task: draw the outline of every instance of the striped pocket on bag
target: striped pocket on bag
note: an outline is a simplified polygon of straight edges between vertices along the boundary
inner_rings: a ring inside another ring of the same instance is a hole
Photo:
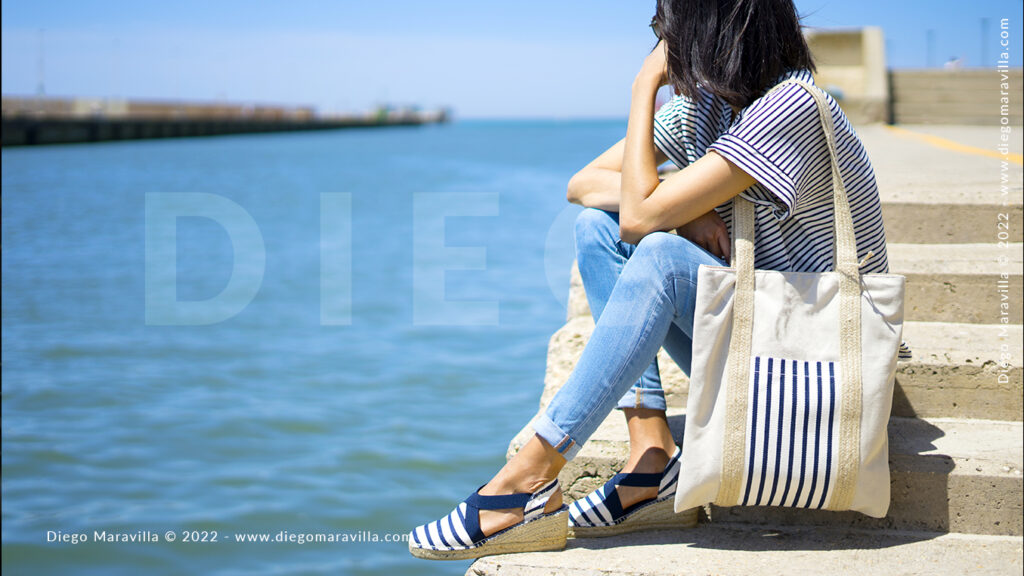
[[[828,508],[836,478],[840,399],[839,367],[833,362],[803,361],[759,356],[754,357],[748,399],[747,428],[748,434],[741,505],[780,506],[817,509]]]

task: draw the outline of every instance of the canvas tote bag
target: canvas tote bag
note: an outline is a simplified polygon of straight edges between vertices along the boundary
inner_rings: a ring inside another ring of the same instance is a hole
[[[814,97],[826,139],[831,160],[834,209],[833,271],[818,273],[754,270],[754,207],[740,196],[734,198],[732,267],[700,266],[698,277],[690,385],[679,482],[674,505],[676,512],[710,503],[722,506],[778,506],[834,510],[855,510],[876,518],[886,515],[890,498],[887,433],[898,352],[902,337],[905,277],[892,274],[860,274],[852,216],[837,159],[833,121],[822,94],[813,85],[790,79],[775,88],[795,82]]]

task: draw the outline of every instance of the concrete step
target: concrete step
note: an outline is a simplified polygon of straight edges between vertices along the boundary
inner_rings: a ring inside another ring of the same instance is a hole
[[[1009,244],[1004,247],[996,244],[912,244],[888,243],[887,248],[891,272],[906,276],[905,319],[910,321],[994,324],[1003,321],[1003,304],[1009,324],[1021,324],[1024,319],[1024,307],[1013,304],[1021,301],[1024,267],[1024,244]]]
[[[891,71],[890,78],[892,90],[900,94],[959,91],[971,91],[976,90],[984,92],[995,93],[998,100],[1000,77],[996,71],[991,69],[967,69],[951,70],[932,68],[930,69],[904,69]],[[1019,67],[1007,70],[1007,74],[1015,89],[1019,91],[1020,82],[1022,78],[1022,71]]]
[[[690,576],[713,574],[723,576],[835,574],[877,574],[881,576],[921,575],[1020,575],[1022,566],[1020,537],[998,536],[975,536],[913,532],[884,532],[829,528],[755,527],[714,523],[686,530],[646,532],[601,539],[570,539],[564,551],[514,554],[485,557],[473,562],[465,576]]]
[[[944,92],[932,90],[927,92],[908,92],[897,96],[898,101],[894,102],[897,123],[908,115],[923,115],[924,112],[935,111],[945,112],[956,115],[968,115],[987,116],[992,120],[991,125],[996,125],[1000,116],[1000,109],[997,96],[992,98],[992,91],[974,90],[959,92]],[[1011,120],[1015,117],[1019,119],[1021,115],[1021,110],[1018,104],[1007,109],[1007,113]]]
[[[904,327],[904,337],[915,355],[911,361],[898,363],[892,415],[902,417],[988,419],[1020,422],[1024,417],[1021,399],[1024,388],[1024,373],[1020,351],[1024,348],[1024,329],[1019,325],[987,325],[917,322],[907,322]]]
[[[892,418],[889,427],[890,466],[892,496],[888,516],[879,520],[858,513],[760,507],[711,508],[710,520],[756,524],[838,526],[871,529],[902,530],[1021,536],[1024,532],[1022,521],[1022,469],[1024,465],[1024,427],[1021,423],[979,420]],[[622,468],[628,457],[628,433],[623,415],[614,410],[575,457],[562,470],[560,478],[565,494],[572,499],[581,498],[601,485]],[[669,408],[669,424],[677,443],[681,443],[686,418],[682,408]],[[527,425],[510,444],[509,456],[534,434]]]
[[[994,126],[1000,119],[998,111],[994,112],[990,110],[982,113],[974,113],[969,110],[965,111],[955,106],[923,106],[907,103],[900,103],[893,106],[893,118],[895,124],[931,124],[944,125],[948,124],[986,126]],[[1009,124],[1019,130],[1024,121],[1024,115],[1012,112],[1007,116]]]
[[[1021,223],[1024,209],[1021,204],[1006,205],[982,202],[962,203],[948,201],[926,202],[904,201],[889,201],[882,204],[883,217],[887,243],[935,244],[962,243],[995,243],[1000,232],[1008,233],[1007,240],[1014,243],[1024,242],[1024,227],[1014,225],[1010,231],[998,229],[996,225],[1001,217],[1012,223]]]
[[[898,363],[892,415],[899,417],[940,417],[973,418],[1020,421],[1024,418],[1021,396],[1024,391],[1024,363],[1019,352],[1024,346],[1024,329],[1021,325],[981,324],[909,321],[904,324],[904,338],[913,351],[913,360]],[[568,378],[593,329],[593,323],[578,274],[574,271],[569,303],[570,320],[550,339],[544,390],[541,397],[542,408]],[[658,356],[662,382],[670,405],[685,406],[689,380],[662,349]],[[1001,363],[1003,353],[1010,357]]]
[[[894,121],[898,123],[915,122],[949,124],[971,124],[996,126],[1000,116],[1000,75],[992,70],[902,70],[893,72],[890,77]],[[1006,111],[1011,125],[1020,126],[1022,119],[1021,101],[1019,97],[1021,69],[1007,70],[1013,96]]]

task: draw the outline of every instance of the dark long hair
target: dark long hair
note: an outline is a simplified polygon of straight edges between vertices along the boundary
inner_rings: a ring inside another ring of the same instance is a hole
[[[699,95],[699,86],[738,108],[743,108],[762,95],[785,72],[796,69],[816,70],[804,36],[793,0],[658,0],[655,18],[668,48],[667,61],[669,80],[678,93],[693,99]]]

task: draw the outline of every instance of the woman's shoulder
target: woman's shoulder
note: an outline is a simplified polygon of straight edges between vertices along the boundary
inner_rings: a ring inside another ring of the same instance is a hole
[[[759,105],[764,105],[765,103],[776,102],[789,96],[804,94],[810,97],[806,90],[796,83],[789,82],[787,81],[794,80],[817,88],[813,75],[809,70],[805,69],[789,70],[778,77],[773,84],[766,89],[764,94],[753,102],[750,106]]]
[[[817,106],[813,97],[801,85],[794,83],[786,83],[787,80],[794,79],[815,87],[812,74],[807,70],[793,70],[784,74],[762,95],[740,111],[737,122],[747,124],[769,124],[776,128],[780,123],[801,122],[808,120],[811,111],[816,111]],[[826,102],[832,107],[831,99],[827,98]]]

